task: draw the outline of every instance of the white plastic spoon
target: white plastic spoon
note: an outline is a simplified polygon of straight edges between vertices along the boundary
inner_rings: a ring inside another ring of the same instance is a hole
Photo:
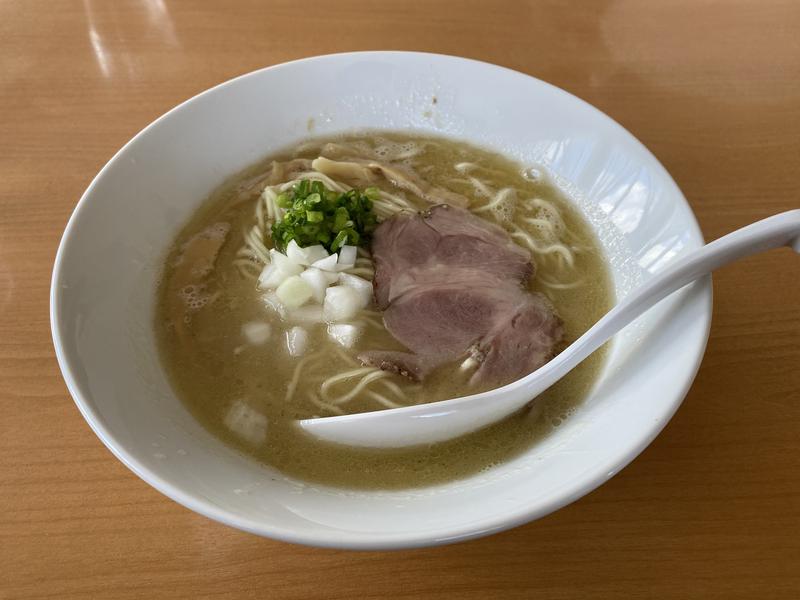
[[[318,438],[343,444],[381,448],[398,447],[444,441],[489,425],[519,410],[560,379],[623,328],[661,300],[691,282],[722,266],[747,256],[786,245],[800,253],[800,210],[792,210],[757,222],[722,237],[682,257],[626,297],[572,344],[546,364],[534,372],[504,387],[470,396],[408,407],[348,415],[304,420],[297,422],[306,432]]]

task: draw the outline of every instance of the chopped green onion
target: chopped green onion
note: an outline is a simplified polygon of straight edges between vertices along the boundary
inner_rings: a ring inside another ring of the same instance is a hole
[[[276,201],[279,207],[284,208],[288,208],[292,206],[292,201],[286,193],[282,193],[277,196]]]
[[[379,190],[375,188],[367,188],[364,192],[354,189],[341,193],[327,189],[322,182],[302,180],[289,191],[279,194],[277,198],[278,206],[286,210],[283,216],[272,225],[272,236],[275,247],[282,251],[290,241],[294,240],[300,247],[321,244],[332,252],[336,252],[344,245],[357,245],[368,242],[377,222],[372,203],[373,199],[379,198]]]
[[[349,221],[349,214],[346,208],[342,207],[338,207],[334,213],[334,220],[332,225],[332,229],[334,232],[338,232],[347,226],[347,224]]]
[[[333,253],[337,251],[344,245],[345,245],[348,239],[348,235],[347,230],[343,230],[338,233],[333,242],[330,249]]]
[[[295,198],[302,198],[306,197],[309,193],[309,180],[302,180],[296,187],[293,191]]]

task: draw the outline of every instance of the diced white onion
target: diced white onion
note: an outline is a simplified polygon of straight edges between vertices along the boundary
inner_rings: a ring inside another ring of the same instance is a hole
[[[313,296],[314,292],[311,286],[302,278],[298,275],[293,275],[285,280],[276,290],[276,295],[286,308],[291,309],[298,308],[310,300]]]
[[[300,265],[309,264],[305,262],[306,255],[295,241],[296,240],[292,240],[287,244],[285,253],[288,259],[294,263]]]
[[[332,285],[338,282],[340,274],[337,272],[335,272],[320,270],[325,277],[328,285]]]
[[[354,345],[361,333],[361,328],[355,325],[347,323],[332,323],[327,326],[327,331],[330,338],[345,348],[350,348]]]
[[[297,244],[295,240],[291,240],[288,244],[286,250],[286,256],[293,262],[300,265],[309,265],[328,256],[328,253],[323,246],[319,244],[302,248]]]
[[[303,248],[307,258],[307,264],[312,265],[319,260],[323,260],[329,256],[328,251],[321,245],[315,245]]]
[[[331,274],[322,271],[316,268],[310,267],[305,270],[300,276],[303,280],[307,282],[312,289],[314,301],[321,305],[325,295],[325,291],[330,283],[329,278]]]
[[[266,437],[267,419],[265,416],[251,408],[241,400],[237,400],[231,405],[224,419],[225,426],[238,436],[248,442],[255,445],[263,443]]]
[[[347,269],[352,268],[355,264],[357,253],[357,246],[343,245],[339,251],[338,259],[337,263],[340,268]]]
[[[322,323],[324,322],[322,305],[317,304],[310,304],[287,312],[286,316],[286,320],[294,323],[311,324]]]
[[[297,275],[303,270],[303,266],[291,260],[284,254],[274,249],[270,249],[270,263],[289,275]]]
[[[361,304],[360,308],[365,308],[371,302],[373,295],[373,284],[367,280],[357,276],[345,273],[341,273],[339,277],[339,285],[351,288],[357,291],[361,300]]]
[[[331,254],[330,256],[314,262],[311,266],[324,271],[333,272],[337,272],[337,264],[338,258],[336,254]]]
[[[271,335],[271,326],[267,323],[255,321],[251,321],[242,325],[242,334],[249,343],[253,345],[261,345],[268,341]]]
[[[286,308],[283,304],[278,298],[276,293],[274,292],[269,292],[263,295],[262,298],[266,306],[278,314],[282,318],[284,318],[286,314]]]
[[[351,287],[339,285],[327,288],[323,308],[323,314],[325,321],[329,322],[344,321],[352,319],[365,305],[362,296],[358,291]]]
[[[303,327],[295,326],[286,332],[286,341],[288,353],[293,357],[297,357],[304,354],[308,345],[308,333]]]
[[[275,289],[289,277],[293,275],[286,272],[275,264],[270,264],[265,266],[260,275],[258,281],[258,287],[261,289]]]

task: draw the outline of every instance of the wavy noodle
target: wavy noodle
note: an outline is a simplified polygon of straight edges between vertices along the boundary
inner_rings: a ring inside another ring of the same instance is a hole
[[[250,258],[237,258],[232,261],[232,263],[240,274],[247,279],[257,279],[261,271],[263,269]]]
[[[383,371],[376,367],[362,367],[338,374],[325,380],[320,387],[320,394],[324,400],[334,405],[338,405],[353,399],[356,395],[374,381],[391,375],[388,371]],[[358,383],[347,392],[338,396],[331,397],[331,388],[338,383],[346,381],[353,377],[359,377]]]
[[[549,288],[559,290],[573,289],[582,286],[585,282],[581,280],[569,283],[560,283],[554,282],[539,275],[538,280],[543,286]]]
[[[350,355],[345,352],[342,348],[337,346],[335,349],[335,353],[347,364],[354,367],[359,365],[358,361]]]
[[[470,176],[468,180],[473,186],[477,195],[487,197],[491,197],[495,194],[492,188],[478,178]]]
[[[509,201],[510,197],[516,195],[516,191],[512,188],[504,188],[492,195],[494,196],[489,203],[472,209],[472,212],[476,213],[480,213],[488,211],[496,210],[500,208]]]
[[[322,354],[312,354],[300,359],[295,367],[292,377],[288,385],[284,401],[288,404],[292,400],[304,368],[308,363],[318,358]]]
[[[366,392],[369,397],[376,401],[380,404],[387,408],[400,408],[404,406],[404,405],[390,400],[384,396],[376,392],[370,390]]]
[[[504,175],[504,173],[496,169],[489,168],[477,163],[466,161],[465,161],[454,164],[454,169],[461,174],[469,174],[475,172],[481,172],[491,174]]]
[[[316,393],[310,392],[308,395],[309,401],[314,405],[326,412],[331,413],[338,416],[346,414],[341,408],[319,399]]]
[[[352,268],[345,271],[345,272],[352,275],[356,275],[365,279],[372,281],[374,277],[374,269],[370,268]]]

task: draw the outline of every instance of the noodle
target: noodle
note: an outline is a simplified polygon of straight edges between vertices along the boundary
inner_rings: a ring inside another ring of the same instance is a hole
[[[374,270],[370,268],[352,268],[345,271],[347,273],[352,275],[356,275],[371,281],[374,275]]]
[[[285,397],[285,402],[288,404],[292,399],[296,390],[303,367],[311,361],[319,356],[318,354],[312,354],[300,359],[295,368],[291,379],[287,387],[287,391]]]
[[[364,376],[361,380],[352,390],[341,396],[332,400],[332,404],[339,405],[348,402],[354,398],[368,385],[373,381],[387,377],[391,375],[391,373],[376,368],[376,370],[368,375]]]
[[[516,191],[512,188],[503,188],[495,195],[491,202],[485,205],[472,209],[473,213],[478,213],[487,211],[491,211],[495,209],[503,203],[507,201],[509,196],[515,195]]]
[[[388,408],[401,408],[403,405],[397,403],[390,400],[384,396],[376,392],[369,390],[371,391],[367,391],[367,395],[384,406]]]
[[[486,184],[480,180],[475,177],[470,176],[469,179],[470,182],[474,187],[477,191],[478,194],[487,197],[492,197],[494,194],[493,190]]]
[[[329,403],[323,401],[319,399],[317,395],[312,392],[308,395],[310,402],[320,408],[336,415],[342,415],[346,413],[340,408]]]
[[[320,392],[323,399],[334,405],[339,405],[352,399],[367,386],[372,382],[392,375],[391,374],[376,367],[364,367],[330,378],[324,382],[320,388]],[[348,392],[342,395],[332,399],[329,394],[330,387],[335,383],[347,379],[349,374],[363,375],[358,383]]]
[[[347,363],[352,366],[357,366],[358,362],[352,357],[346,353],[338,346],[335,350],[336,354],[341,358]]]
[[[582,279],[575,282],[567,283],[559,283],[553,282],[545,278],[540,276],[537,280],[546,287],[559,290],[573,289],[581,286],[585,283]]]

